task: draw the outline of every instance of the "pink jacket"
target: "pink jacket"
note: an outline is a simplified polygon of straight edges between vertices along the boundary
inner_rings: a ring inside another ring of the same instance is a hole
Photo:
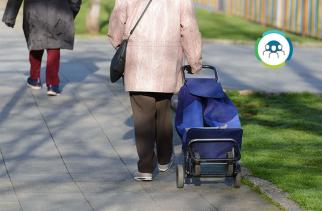
[[[129,40],[127,51],[125,74],[124,78],[126,91],[154,92],[173,93],[178,91],[183,84],[183,77],[181,67],[183,63],[184,54],[194,73],[198,72],[201,68],[201,51],[202,47],[201,36],[195,16],[193,6],[192,0],[151,0],[153,1]],[[108,37],[115,48],[121,43],[122,39],[126,39],[147,4],[149,0],[116,0],[114,8],[109,21]]]

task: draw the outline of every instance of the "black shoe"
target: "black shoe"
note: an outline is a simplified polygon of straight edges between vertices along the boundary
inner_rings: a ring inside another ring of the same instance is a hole
[[[31,88],[32,89],[36,90],[40,90],[41,88],[41,83],[39,79],[38,80],[34,80],[29,77],[27,80],[27,86]]]
[[[56,96],[60,95],[61,91],[60,92],[59,86],[54,86],[51,85],[47,86],[47,95],[50,96]]]

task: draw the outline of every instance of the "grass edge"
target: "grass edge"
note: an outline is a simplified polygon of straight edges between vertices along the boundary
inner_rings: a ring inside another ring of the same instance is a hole
[[[246,185],[246,186],[250,187],[251,190],[259,194],[264,200],[268,201],[274,205],[279,209],[282,211],[286,211],[287,209],[281,205],[278,201],[274,200],[270,195],[265,192],[261,190],[260,186],[259,186],[255,184],[249,179],[246,177],[242,177],[242,184]]]

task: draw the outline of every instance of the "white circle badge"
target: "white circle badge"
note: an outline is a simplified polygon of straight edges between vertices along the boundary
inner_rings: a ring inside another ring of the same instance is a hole
[[[279,68],[283,66],[292,58],[293,52],[293,46],[291,41],[290,38],[286,37],[284,33],[280,31],[276,30],[274,30],[263,33],[263,36],[257,40],[255,49],[256,56],[264,65],[269,67],[272,68]]]

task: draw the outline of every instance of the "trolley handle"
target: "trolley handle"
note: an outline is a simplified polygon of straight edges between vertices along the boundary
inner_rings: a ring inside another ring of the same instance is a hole
[[[218,81],[218,74],[217,70],[214,66],[208,65],[202,65],[202,69],[209,69],[213,70],[215,77],[216,81]],[[183,71],[185,71],[189,74],[193,74],[192,71],[191,67],[190,65],[186,65],[184,66],[183,67]]]

